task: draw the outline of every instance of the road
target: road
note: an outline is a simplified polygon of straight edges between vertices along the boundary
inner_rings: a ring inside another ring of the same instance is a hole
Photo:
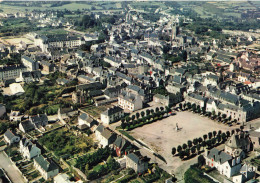
[[[4,152],[0,152],[0,168],[3,168],[4,169],[11,180],[12,182],[17,183],[25,183],[25,181],[20,173],[16,168],[15,165],[13,165],[8,156],[5,155]]]

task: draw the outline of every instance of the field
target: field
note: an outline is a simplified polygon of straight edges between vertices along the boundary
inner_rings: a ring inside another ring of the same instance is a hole
[[[211,120],[205,117],[202,117],[197,114],[191,112],[185,111],[183,112],[179,112],[174,116],[169,117],[157,122],[132,130],[130,134],[138,140],[139,139],[150,146],[152,149],[162,155],[167,161],[167,165],[165,165],[165,169],[169,170],[168,172],[174,171],[174,173],[177,169],[183,169],[188,168],[189,165],[196,162],[195,158],[185,162],[181,161],[178,157],[172,157],[171,152],[172,147],[176,147],[185,143],[189,140],[193,140],[195,138],[201,137],[209,132],[221,130],[224,132],[232,129],[224,125]],[[176,132],[175,128],[177,122],[181,131]]]
[[[92,106],[93,105],[86,107],[82,109],[84,111],[88,114],[95,118],[100,118],[100,114],[106,110],[107,110],[107,108],[111,107],[111,105],[95,106],[94,105]]]
[[[39,10],[39,7],[41,11],[48,10],[60,10],[65,9],[73,11],[75,11],[79,9],[82,10],[82,9],[91,10],[99,10],[103,9],[103,7],[107,9],[116,9],[121,8],[121,3],[117,3],[115,4],[99,2],[91,3],[80,3],[72,2],[72,3],[59,6],[55,7],[51,7],[51,4],[45,3],[47,4],[41,4],[41,7],[35,5],[29,6],[20,6],[5,4],[1,4],[1,9],[6,13],[23,12],[28,11]]]

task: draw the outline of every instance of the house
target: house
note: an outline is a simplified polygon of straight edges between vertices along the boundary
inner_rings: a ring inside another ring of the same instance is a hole
[[[97,139],[102,147],[103,147],[113,144],[113,143],[116,139],[116,134],[108,128],[105,128],[101,123],[97,128],[95,132],[96,136]]]
[[[248,134],[244,132],[239,133],[241,134],[233,134],[227,141],[225,145],[225,152],[233,156],[235,156],[241,152],[241,150],[245,152],[249,152],[251,149],[251,141]]]
[[[14,143],[16,143],[20,141],[20,138],[17,134],[13,132],[8,129],[4,134],[4,138],[8,145],[10,145]]]
[[[185,100],[186,102],[190,102],[192,104],[196,104],[197,107],[198,105],[202,108],[203,107],[205,107],[207,99],[208,98],[206,98],[201,95],[199,95],[194,93],[190,93],[185,96]]]
[[[40,63],[42,67],[42,72],[46,74],[48,74],[55,71],[55,64],[45,61],[41,61]]]
[[[21,138],[19,149],[20,152],[25,159],[31,160],[31,159],[36,157],[41,154],[41,149],[40,149],[28,139],[27,138],[23,138],[22,140]]]
[[[137,95],[123,91],[118,97],[118,105],[124,109],[131,111],[135,111],[143,108],[143,102],[140,96],[138,95]]]
[[[48,118],[46,114],[39,114],[35,116],[31,116],[30,115],[29,120],[35,127],[36,128],[38,128],[46,126],[48,123]]]
[[[233,157],[227,153],[222,150],[219,150],[215,148],[214,148],[209,151],[207,150],[206,149],[204,157],[207,165],[211,167],[215,167],[219,172],[219,173],[228,177],[229,178],[238,173],[240,173],[239,172],[241,168],[241,158],[240,156],[236,157]]]
[[[22,118],[25,116],[18,111],[13,111],[12,109],[9,117],[10,122],[11,121],[22,121]]]
[[[118,136],[117,137],[114,143],[113,144],[115,150],[118,157],[119,157],[126,154],[127,152],[128,147],[130,149],[132,148],[129,146],[131,146],[130,142],[123,138],[124,137]]]
[[[20,122],[19,126],[19,130],[20,130],[25,133],[29,132],[35,129],[35,126],[30,122],[32,121],[27,120],[26,121]]]
[[[109,108],[105,111],[101,113],[101,120],[103,123],[108,125],[109,124],[116,121],[120,120],[124,115],[124,111],[121,107],[115,106],[110,108]]]
[[[174,102],[170,99],[172,98],[168,95],[166,96],[159,94],[155,94],[153,97],[153,101],[157,103],[164,104],[162,105],[168,106],[172,104]]]
[[[67,174],[63,173],[59,174],[58,175],[54,177],[54,183],[75,183],[75,182],[70,180],[70,178]],[[78,181],[76,182],[78,183],[84,183],[80,180]]]
[[[46,158],[45,158],[41,155],[40,155],[35,158],[34,159],[34,166],[41,174],[45,180],[49,180],[47,179],[52,178],[55,176],[59,173],[59,168],[53,161],[49,160]]]
[[[249,180],[253,179],[255,177],[256,173],[255,174],[256,169],[254,167],[247,164],[244,164],[241,168],[240,170],[240,174],[233,177],[233,183],[244,183],[248,181]]]
[[[22,72],[20,73],[20,77],[15,80],[18,82],[23,82],[27,83],[34,82],[39,82],[41,77],[41,72],[39,71],[28,71],[26,72]]]
[[[107,97],[105,98],[111,99],[109,98],[114,98],[118,97],[118,96],[121,92],[122,87],[120,86],[115,86],[117,87],[106,88],[104,92],[104,95]]]
[[[80,129],[83,129],[87,127],[91,128],[94,124],[95,125],[96,122],[88,115],[86,113],[82,113],[78,118],[78,124]]]
[[[147,157],[143,157],[140,153],[136,152],[132,153],[131,153],[126,156],[126,167],[128,168],[132,168],[135,172],[140,173],[146,172],[148,169],[148,165],[149,159]]]

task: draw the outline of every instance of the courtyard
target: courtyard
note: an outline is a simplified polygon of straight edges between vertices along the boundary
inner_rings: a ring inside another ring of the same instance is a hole
[[[209,132],[222,130],[220,131],[224,132],[233,129],[237,127],[229,127],[226,125],[213,121],[206,117],[201,116],[188,111],[181,112],[177,112],[177,114],[163,119],[162,120],[133,130],[129,133],[137,139],[143,142],[156,152],[163,156],[167,162],[167,164],[161,166],[170,171],[167,172],[176,174],[176,170],[182,172],[190,166],[188,165],[195,163],[196,157],[192,159],[186,161],[182,161],[177,157],[173,157],[171,153],[172,147],[176,147],[185,143],[190,140],[201,137]],[[178,124],[179,130],[180,131],[176,131],[176,124]]]

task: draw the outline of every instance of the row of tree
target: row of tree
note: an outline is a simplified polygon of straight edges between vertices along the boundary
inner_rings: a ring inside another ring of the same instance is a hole
[[[200,150],[203,146],[203,150],[206,146],[206,148],[210,149],[216,145],[219,144],[224,143],[227,139],[229,137],[235,133],[236,132],[238,132],[243,129],[242,128],[240,129],[233,130],[230,132],[231,131],[222,132],[220,129],[217,133],[217,131],[210,132],[207,134],[205,134],[201,137],[193,139],[193,141],[189,140],[188,142],[178,146],[177,148],[175,147],[172,148],[172,155],[176,155],[176,153],[178,154],[181,159],[182,159],[186,156],[188,158],[196,153],[199,154],[200,152]]]
[[[121,125],[122,129],[127,129],[131,128],[131,124],[134,129],[134,126],[139,125],[142,123],[144,123],[148,120],[149,122],[152,118],[154,120],[157,116],[157,118],[162,117],[165,115],[163,114],[167,114],[172,111],[171,110],[169,107],[156,107],[156,109],[147,109],[146,112],[142,111],[141,113],[137,112],[136,114],[131,116],[127,116],[121,119]]]

